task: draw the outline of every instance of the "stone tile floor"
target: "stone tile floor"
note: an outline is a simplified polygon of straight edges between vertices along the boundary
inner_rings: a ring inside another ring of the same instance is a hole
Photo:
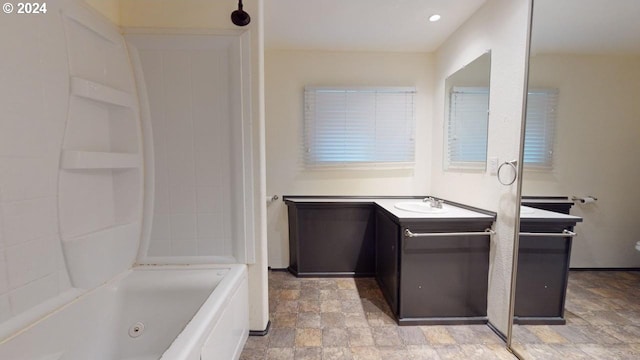
[[[268,335],[263,337],[249,337],[240,359],[258,360],[316,359],[320,360],[363,359],[393,360],[398,359],[480,359],[516,359],[505,348],[504,344],[486,325],[450,326],[397,326],[383,297],[374,279],[368,278],[308,278],[300,279],[281,271],[271,271],[269,275],[269,297],[271,329]]]
[[[570,271],[565,311],[566,325],[543,326],[545,325],[515,325],[512,347],[527,360],[567,359],[640,359],[640,272],[598,271]]]

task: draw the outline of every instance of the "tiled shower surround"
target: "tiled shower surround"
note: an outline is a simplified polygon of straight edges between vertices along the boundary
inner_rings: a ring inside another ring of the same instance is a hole
[[[232,148],[232,136],[229,121],[231,109],[226,78],[230,76],[228,53],[220,50],[207,50],[197,49],[179,51],[139,50],[149,96],[153,136],[155,175],[153,222],[150,241],[149,256],[158,256],[232,255],[231,217],[232,211]]]
[[[131,239],[118,230],[136,228],[138,221],[138,195],[128,187],[137,185],[138,168],[115,171],[103,168],[82,169],[83,164],[71,162],[73,155],[106,155],[128,153],[134,159],[138,149],[135,129],[137,105],[120,106],[88,99],[87,88],[105,90],[107,94],[133,93],[133,81],[121,38],[116,31],[106,26],[102,37],[82,26],[91,16],[81,9],[71,15],[35,17],[3,16],[3,28],[21,37],[3,37],[0,46],[5,54],[0,71],[3,85],[0,91],[1,127],[0,136],[0,323],[20,315],[39,305],[49,309],[73,298],[83,289],[131,266],[135,252],[129,252]],[[100,248],[101,256],[93,262],[102,273],[96,274],[83,268],[78,254],[92,254],[91,247]],[[48,10],[52,13],[59,12],[59,2],[53,2]],[[100,204],[94,207],[83,207],[89,203]],[[96,20],[100,28],[106,20]],[[121,242],[127,242],[126,246],[118,247]]]

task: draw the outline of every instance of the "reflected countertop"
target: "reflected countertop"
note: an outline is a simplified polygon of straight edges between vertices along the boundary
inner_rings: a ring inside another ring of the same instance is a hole
[[[521,220],[540,221],[544,220],[557,221],[566,221],[581,222],[582,218],[580,217],[557,212],[549,211],[526,206],[521,206],[520,217]]]

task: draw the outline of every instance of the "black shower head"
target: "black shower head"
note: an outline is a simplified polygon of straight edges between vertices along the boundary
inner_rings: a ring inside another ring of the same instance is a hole
[[[231,20],[235,25],[240,26],[245,26],[249,24],[251,20],[250,15],[246,12],[243,9],[243,7],[242,0],[239,0],[238,6],[238,10],[233,11],[231,15]]]

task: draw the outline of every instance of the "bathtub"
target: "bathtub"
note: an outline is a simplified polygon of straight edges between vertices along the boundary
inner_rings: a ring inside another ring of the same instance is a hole
[[[191,266],[139,266],[119,275],[107,283],[79,297],[4,340],[0,344],[0,360],[153,360],[238,359],[248,335],[248,294],[246,265],[195,265]]]

